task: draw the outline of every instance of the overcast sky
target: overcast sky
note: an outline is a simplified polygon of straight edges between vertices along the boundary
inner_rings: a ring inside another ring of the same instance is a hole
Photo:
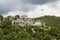
[[[5,15],[3,16],[13,15],[13,16],[18,14],[21,15],[28,15],[28,17],[38,17],[46,15],[51,15],[60,16],[60,0],[0,0],[0,14]]]

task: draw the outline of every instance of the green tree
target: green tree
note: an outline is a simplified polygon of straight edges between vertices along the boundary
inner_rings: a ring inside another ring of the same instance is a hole
[[[17,19],[21,17],[19,15],[15,15],[15,19]]]
[[[3,16],[1,14],[0,16],[0,21],[2,21],[3,20]]]

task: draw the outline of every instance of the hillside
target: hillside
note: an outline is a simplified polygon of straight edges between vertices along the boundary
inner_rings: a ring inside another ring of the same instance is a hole
[[[45,16],[37,18],[34,18],[34,20],[45,20],[46,24],[46,27],[38,26],[27,25],[23,26],[12,26],[12,24],[10,20],[8,19],[10,18],[5,18],[4,20],[4,17],[0,15],[0,40],[60,40],[60,30],[57,29],[60,29],[59,24],[58,26],[60,18],[59,17],[51,16]]]
[[[58,40],[56,39],[60,40],[60,34],[59,30],[55,29],[57,28],[51,27],[51,28],[50,30],[47,26],[46,28],[39,26],[30,26],[32,25],[28,26],[20,27],[22,26],[15,26],[17,27],[12,26],[8,27],[10,26],[6,27],[8,26],[4,27],[0,27],[0,40]]]
[[[55,27],[59,29],[60,29],[60,17],[52,16],[44,16],[42,17],[34,18],[34,20],[43,20],[47,23],[45,24],[52,27]]]

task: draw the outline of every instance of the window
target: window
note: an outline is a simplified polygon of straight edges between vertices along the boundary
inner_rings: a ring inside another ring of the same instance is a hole
[[[16,24],[15,21],[14,24]]]

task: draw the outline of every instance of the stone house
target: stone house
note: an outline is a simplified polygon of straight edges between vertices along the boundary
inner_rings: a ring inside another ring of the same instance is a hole
[[[19,19],[15,20],[12,20],[12,25],[19,25],[23,26],[27,24],[28,25],[29,24],[33,24],[32,20],[30,19],[25,15],[21,16]]]
[[[25,25],[25,21],[18,19],[17,20],[13,20],[12,23],[12,25]]]
[[[39,25],[45,27],[45,22],[41,20],[35,21],[29,18],[25,15],[24,15],[19,18],[20,19],[14,20],[12,21],[12,25],[19,25],[23,26],[27,24],[28,25],[38,26]]]
[[[32,25],[37,25],[38,26],[39,25],[45,27],[45,22],[42,20],[38,20],[33,22],[35,23]]]

